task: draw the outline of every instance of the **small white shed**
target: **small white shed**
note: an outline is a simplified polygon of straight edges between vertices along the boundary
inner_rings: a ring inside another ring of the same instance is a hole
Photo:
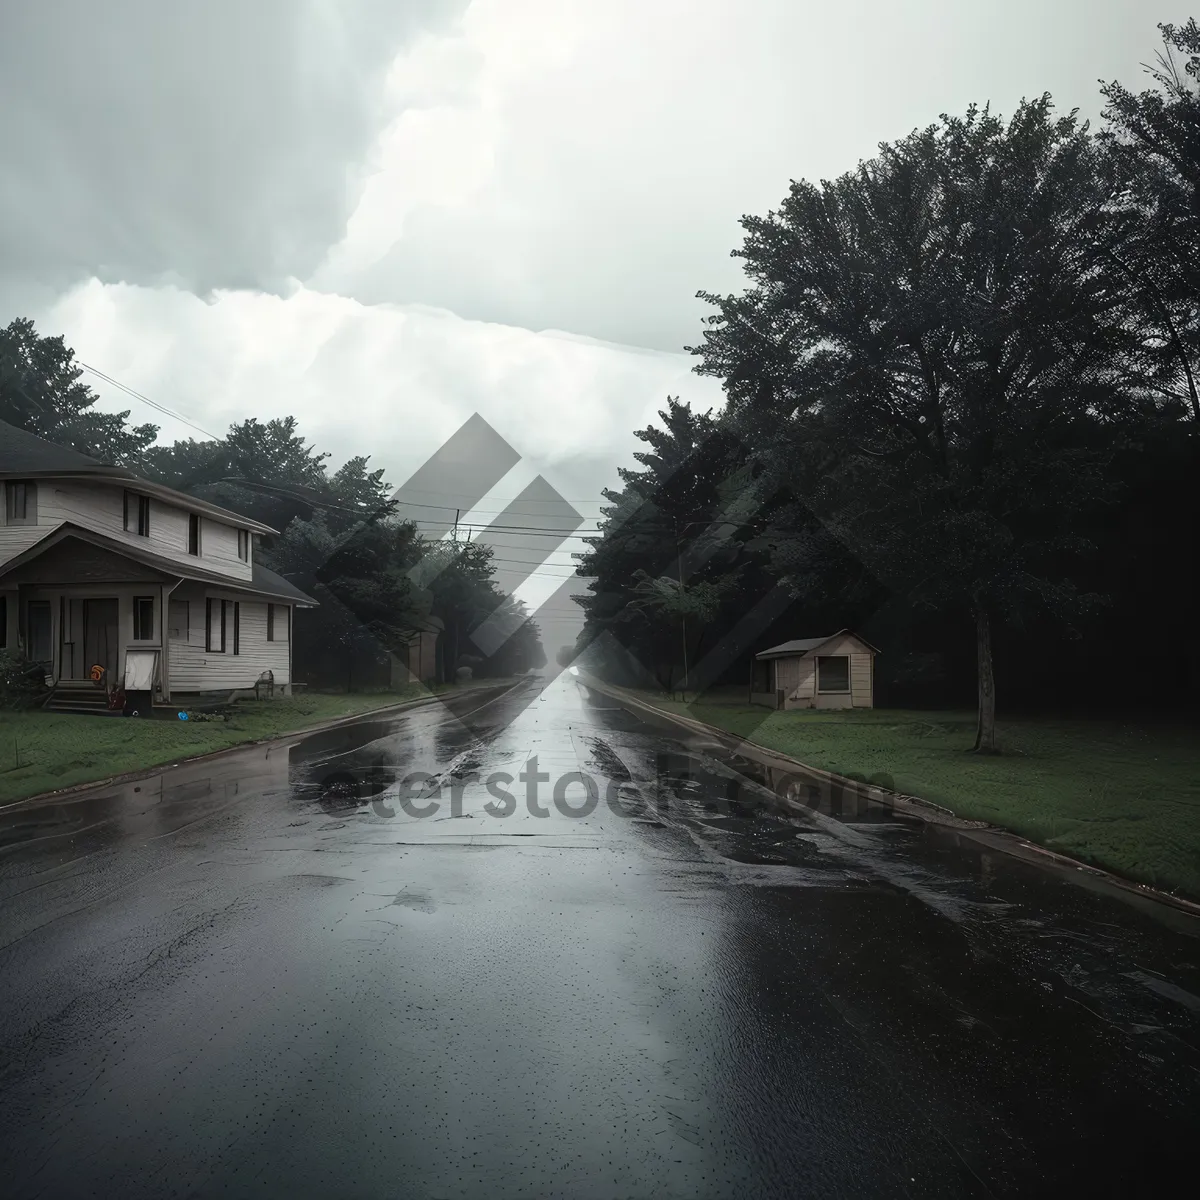
[[[793,640],[757,653],[752,666],[751,702],[775,709],[873,707],[873,662],[878,650],[851,630],[843,629],[829,636]]]

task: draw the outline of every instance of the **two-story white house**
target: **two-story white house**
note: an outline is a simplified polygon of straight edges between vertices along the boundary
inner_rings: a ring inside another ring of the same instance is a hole
[[[149,670],[154,698],[165,702],[182,695],[250,689],[269,670],[278,689],[291,690],[293,609],[314,606],[317,602],[255,561],[255,535],[275,533],[268,526],[138,477],[0,421],[0,649],[19,650],[40,663],[60,691],[87,686],[97,665],[110,685],[125,679],[127,663],[143,678]]]

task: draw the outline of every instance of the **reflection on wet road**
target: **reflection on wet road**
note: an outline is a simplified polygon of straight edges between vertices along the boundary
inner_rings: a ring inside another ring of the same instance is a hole
[[[1191,1174],[1190,1143],[1200,1129],[1200,945],[1195,924],[872,808],[839,816],[783,810],[752,783],[730,790],[731,767],[561,680],[539,694],[530,686],[468,712],[467,696],[389,722],[369,721],[270,748],[260,747],[81,798],[0,813],[0,1175],[10,1196],[573,1197],[961,1196],[1096,1190],[1146,1193]]]

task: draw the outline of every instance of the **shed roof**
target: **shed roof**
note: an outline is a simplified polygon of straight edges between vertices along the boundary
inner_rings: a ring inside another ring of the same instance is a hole
[[[852,636],[874,653],[880,653],[876,648],[851,629],[842,629],[834,633],[818,637],[791,640],[756,654],[756,659],[762,659],[782,657],[801,657],[810,652],[841,636]]]

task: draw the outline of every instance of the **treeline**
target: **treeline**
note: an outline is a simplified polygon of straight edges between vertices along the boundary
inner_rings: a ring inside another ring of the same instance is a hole
[[[722,378],[728,402],[719,415],[695,413],[671,399],[660,429],[643,429],[639,468],[625,470],[579,573],[593,576],[579,648],[598,667],[629,678],[648,673],[666,688],[745,681],[754,649],[853,626],[879,647],[876,704],[979,704],[978,749],[995,750],[995,696],[1016,708],[1117,712],[1194,707],[1200,650],[1191,611],[1197,570],[1196,485],[1200,464],[1200,33],[1194,19],[1181,29],[1166,25],[1152,89],[1137,93],[1109,84],[1102,129],[1055,113],[1049,96],[1021,104],[1007,124],[984,107],[916,131],[832,182],[794,182],[778,211],[742,219],[747,289],[737,296],[700,295],[715,308],[697,348],[698,372]]]
[[[356,688],[388,685],[392,680],[392,654],[403,657],[409,644],[422,634],[437,637],[437,681],[452,681],[464,665],[476,675],[502,676],[523,672],[545,664],[538,628],[524,608],[495,585],[490,548],[478,544],[431,541],[397,511],[382,469],[371,470],[367,456],[354,457],[337,469],[299,434],[295,417],[260,422],[253,418],[232,425],[225,437],[155,445],[157,426],[128,424],[129,413],[107,414],[95,411],[96,397],[61,337],[40,337],[31,321],[19,319],[0,331],[0,420],[252,518],[282,532],[259,545],[257,559],[321,602],[319,608],[296,610],[293,653],[298,679],[311,685]],[[473,628],[500,611],[514,633],[490,658],[478,652],[468,636]]]

